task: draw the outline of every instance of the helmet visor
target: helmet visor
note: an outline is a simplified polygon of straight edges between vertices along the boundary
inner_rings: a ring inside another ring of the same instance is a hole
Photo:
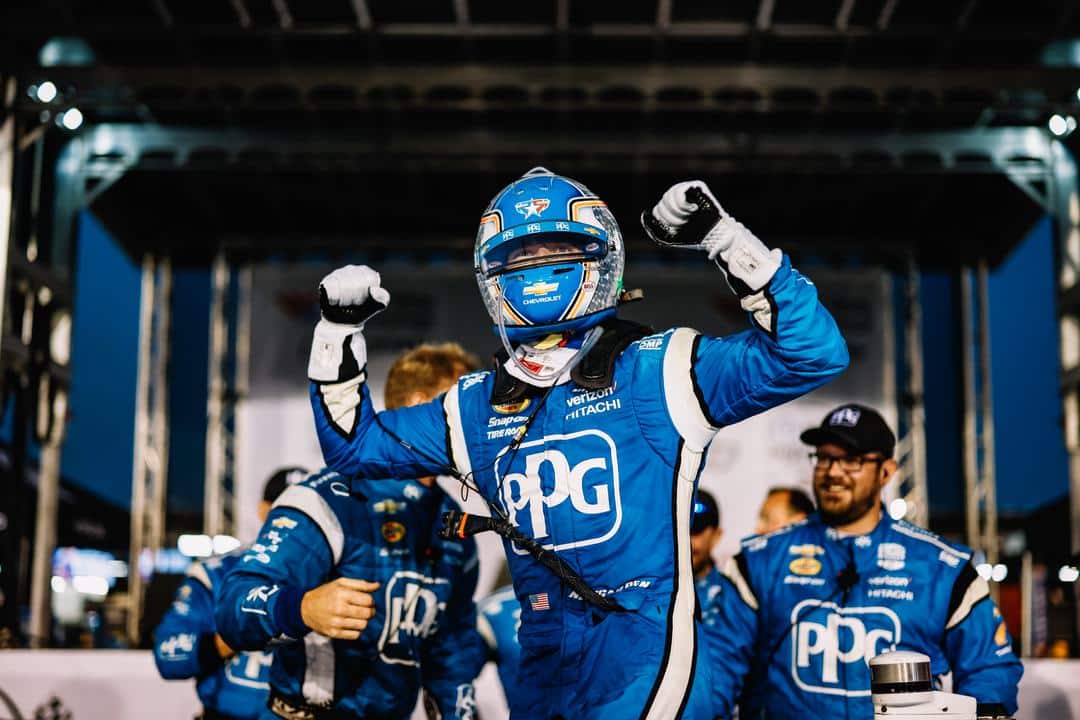
[[[605,231],[587,224],[569,221],[548,221],[529,225],[525,228],[517,227],[497,234],[480,248],[479,259],[480,268],[486,278],[512,271],[571,261],[602,258],[608,251],[607,235]]]

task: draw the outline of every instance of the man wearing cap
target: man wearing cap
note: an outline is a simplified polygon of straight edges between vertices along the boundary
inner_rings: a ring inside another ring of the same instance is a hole
[[[267,698],[270,655],[262,651],[237,652],[225,642],[217,631],[214,615],[214,591],[220,589],[228,572],[239,563],[245,551],[245,547],[230,553],[191,565],[178,589],[172,605],[155,630],[153,647],[155,662],[162,677],[166,679],[195,679],[198,696],[203,705],[202,720],[256,718],[263,712]],[[308,471],[298,467],[278,469],[266,482],[258,512],[264,522],[273,503],[289,485],[304,479]]]
[[[813,488],[818,510],[801,523],[746,540],[724,572],[738,591],[722,594],[725,631],[717,634],[713,679],[722,686],[719,713],[727,717],[741,691],[740,718],[861,718],[871,717],[869,658],[889,650],[910,650],[928,654],[936,678],[952,672],[954,692],[974,697],[985,709],[1011,714],[1017,709],[1017,686],[1023,670],[1003,621],[989,594],[988,584],[974,570],[969,549],[885,513],[879,494],[898,468],[893,456],[895,437],[878,412],[851,403],[832,410],[819,426],[802,433],[801,440],[812,447]]]

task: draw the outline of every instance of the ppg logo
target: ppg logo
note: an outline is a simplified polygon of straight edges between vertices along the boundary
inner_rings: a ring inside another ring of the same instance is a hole
[[[798,686],[809,692],[850,696],[865,696],[870,695],[869,660],[884,651],[895,649],[901,640],[901,624],[898,616],[891,609],[883,607],[846,608],[818,600],[803,600],[792,610],[792,676]]]
[[[615,444],[609,435],[597,430],[586,430],[564,435],[554,435],[522,444],[509,467],[504,467],[505,449],[496,461],[495,472],[503,504],[510,522],[548,548],[556,551],[602,543],[614,536],[620,527],[622,514],[619,490],[619,475]],[[513,545],[515,553],[525,556],[525,551]]]
[[[414,640],[427,638],[437,630],[439,613],[445,610],[449,584],[446,578],[431,578],[414,571],[400,571],[395,573],[385,587],[385,600],[386,614],[378,645],[380,656],[387,663],[415,666],[419,664],[417,655],[413,652]]]

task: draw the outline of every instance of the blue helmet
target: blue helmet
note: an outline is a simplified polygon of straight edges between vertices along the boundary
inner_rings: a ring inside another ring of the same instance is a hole
[[[474,266],[482,296],[498,332],[501,327],[510,341],[522,341],[553,333],[582,331],[614,315],[621,288],[625,256],[623,240],[616,220],[604,202],[579,183],[538,166],[499,192],[489,205],[481,219],[475,245]]]

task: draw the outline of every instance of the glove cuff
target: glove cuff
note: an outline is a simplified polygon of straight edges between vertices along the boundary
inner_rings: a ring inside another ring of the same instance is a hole
[[[315,327],[308,368],[308,376],[312,381],[322,383],[339,383],[353,378],[360,374],[366,365],[366,343],[363,337],[361,325],[343,325],[323,319]]]
[[[726,216],[716,223],[706,236],[702,244],[708,252],[709,258],[718,262],[729,277],[740,282],[748,288],[751,293],[756,293],[767,285],[782,263],[782,252],[778,249],[771,250],[743,225],[730,216]],[[738,283],[732,283],[733,287],[738,287]]]

